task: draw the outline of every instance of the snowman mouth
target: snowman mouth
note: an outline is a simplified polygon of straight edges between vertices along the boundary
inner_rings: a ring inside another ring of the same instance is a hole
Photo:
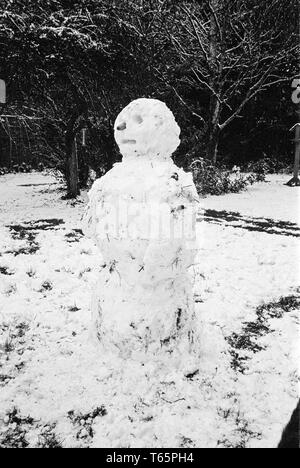
[[[124,139],[123,141],[122,139],[122,144],[136,145],[135,144],[137,143],[136,140],[132,139]]]

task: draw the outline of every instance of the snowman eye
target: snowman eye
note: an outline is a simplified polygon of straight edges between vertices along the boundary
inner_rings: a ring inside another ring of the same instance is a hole
[[[155,127],[157,128],[163,125],[163,120],[159,115],[155,115],[154,117],[155,121]]]
[[[139,124],[143,123],[143,118],[138,114],[134,115],[133,118],[134,122],[138,123]]]
[[[123,131],[127,128],[126,123],[127,122],[125,122],[121,123],[121,124],[117,126],[117,130],[119,131]]]

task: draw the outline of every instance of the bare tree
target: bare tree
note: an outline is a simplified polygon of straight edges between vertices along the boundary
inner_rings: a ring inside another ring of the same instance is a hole
[[[105,13],[106,3],[99,6],[97,2],[91,2],[92,14],[87,8],[85,2],[78,1],[75,10],[71,8],[66,9],[63,2],[51,2],[46,5],[40,0],[33,4],[28,2],[25,10],[23,3],[13,3],[6,0],[3,11],[0,12],[1,46],[0,55],[1,71],[6,79],[10,90],[9,109],[17,102],[22,115],[28,102],[33,116],[37,116],[57,129],[56,135],[60,137],[61,145],[64,149],[64,174],[66,175],[68,198],[75,198],[79,192],[78,167],[76,143],[76,136],[84,125],[84,121],[88,118],[88,110],[92,106],[96,92],[90,91],[99,73],[100,66],[107,65],[105,61],[111,54],[108,50],[109,40],[105,30],[108,23],[108,17]],[[58,130],[59,125],[64,133]]]
[[[259,94],[276,85],[287,82],[293,77],[297,68],[297,52],[298,46],[297,33],[296,2],[292,0],[272,0],[268,2],[241,0],[204,0],[200,2],[183,2],[179,4],[176,29],[172,28],[170,35],[179,62],[184,70],[177,82],[171,86],[182,100],[187,102],[178,91],[180,86],[207,94],[209,98],[209,113],[202,116],[198,109],[192,108],[194,115],[207,122],[208,136],[207,157],[215,163],[217,159],[219,137],[232,121],[240,116],[246,105]]]

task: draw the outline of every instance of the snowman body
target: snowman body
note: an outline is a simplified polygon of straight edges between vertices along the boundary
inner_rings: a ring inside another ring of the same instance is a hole
[[[180,131],[171,112],[161,101],[140,99],[124,109],[116,120],[115,129],[116,140],[124,157],[123,162],[117,164],[103,177],[95,182],[89,195],[90,200],[85,217],[85,230],[87,235],[95,240],[103,258],[103,265],[93,295],[92,308],[94,329],[99,342],[104,351],[116,353],[122,357],[158,357],[164,355],[179,357],[193,352],[195,347],[193,287],[191,270],[197,250],[196,244],[195,225],[198,202],[198,197],[191,175],[178,168],[171,159],[171,155],[178,145]]]

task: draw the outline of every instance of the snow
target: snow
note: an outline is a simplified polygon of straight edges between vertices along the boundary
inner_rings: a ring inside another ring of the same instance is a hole
[[[271,218],[275,220],[289,221],[295,223],[300,222],[300,193],[298,189],[291,191],[289,186],[284,185],[291,179],[291,175],[281,174],[276,174],[272,175],[267,175],[267,184],[257,184],[250,190],[236,194],[229,194],[225,196],[211,196],[205,200],[205,204],[206,208],[211,208],[220,210],[224,209],[224,199],[226,199],[226,210],[233,212],[240,212],[244,215],[258,217]]]
[[[256,339],[263,349],[255,354],[248,349],[242,350],[248,358],[243,374],[231,366],[232,356],[227,338],[234,333],[240,334],[247,323],[255,322],[257,307],[291,295],[299,297],[299,240],[294,226],[293,235],[284,234],[285,227],[272,234],[267,229],[257,230],[244,229],[227,220],[214,223],[199,214],[199,249],[195,287],[197,325],[201,338],[201,354],[197,369],[188,369],[190,375],[173,365],[158,367],[157,363],[149,361],[144,364],[100,354],[90,338],[90,289],[97,277],[100,263],[97,248],[80,234],[81,220],[87,200],[86,194],[77,202],[63,201],[60,183],[49,174],[32,173],[0,177],[0,445],[27,443],[31,447],[47,445],[51,434],[63,447],[226,447],[271,448],[277,446],[283,429],[297,404],[299,348],[298,344],[299,320],[296,309],[287,311],[279,318],[269,318],[270,332]],[[271,176],[269,184],[256,184],[245,193],[202,199],[202,209],[240,213],[244,227],[249,226],[249,218],[271,219],[294,223],[298,220],[299,189],[284,187],[287,176]],[[36,252],[28,253],[30,243],[36,246]],[[12,417],[15,408],[19,419]]]

